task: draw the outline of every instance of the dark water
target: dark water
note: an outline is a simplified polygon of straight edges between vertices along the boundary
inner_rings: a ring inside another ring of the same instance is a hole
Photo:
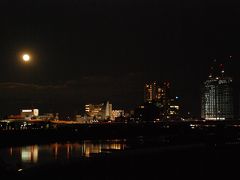
[[[44,145],[35,145],[16,147],[0,148],[0,163],[4,164],[12,169],[20,170],[42,164],[54,162],[54,161],[61,162],[66,162],[74,159],[87,158],[97,154],[110,153],[114,151],[118,151],[126,149],[126,140],[105,140],[103,141],[85,141],[74,143],[56,143]]]

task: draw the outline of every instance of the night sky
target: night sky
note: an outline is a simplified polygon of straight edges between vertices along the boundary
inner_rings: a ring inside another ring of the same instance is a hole
[[[221,61],[231,61],[231,65],[227,73],[231,74],[238,85],[240,75],[238,70],[240,63],[240,3],[228,1],[221,1],[179,0],[120,0],[24,0],[18,1],[0,0],[0,115],[12,113],[17,114],[21,108],[38,107],[41,112],[77,113],[82,112],[85,103],[100,103],[109,99],[113,104],[114,109],[121,108],[127,109],[132,108],[143,101],[143,87],[145,82],[155,80],[162,82],[166,80],[171,82],[172,95],[176,95],[180,97],[183,112],[190,112],[196,116],[200,116],[200,91],[201,83],[207,78],[211,62],[216,58]],[[29,52],[32,56],[32,62],[28,64],[21,62],[19,56],[24,52]],[[229,60],[229,56],[233,57]]]

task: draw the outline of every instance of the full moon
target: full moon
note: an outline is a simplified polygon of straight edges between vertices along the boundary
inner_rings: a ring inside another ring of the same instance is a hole
[[[22,57],[23,61],[28,62],[30,60],[30,56],[28,54],[24,54]]]

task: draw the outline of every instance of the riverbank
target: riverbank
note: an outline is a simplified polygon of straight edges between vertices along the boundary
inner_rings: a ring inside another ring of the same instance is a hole
[[[216,142],[220,143],[221,141],[234,140],[239,136],[240,132],[240,125],[230,124],[230,125],[224,122],[213,122],[216,124],[202,124],[202,122],[199,124],[194,124],[182,122],[172,123],[159,123],[127,124],[123,123],[117,124],[99,124],[71,125],[72,124],[58,126],[57,128],[29,129],[21,130],[17,129],[13,130],[0,130],[0,147],[7,146],[12,146],[26,144],[33,144],[57,142],[75,141],[89,139],[118,139],[142,137],[159,137],[168,138],[171,142],[176,143],[199,143],[203,142],[205,143],[210,142],[208,143]]]

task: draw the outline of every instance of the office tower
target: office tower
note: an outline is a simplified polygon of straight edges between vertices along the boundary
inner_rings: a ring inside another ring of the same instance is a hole
[[[145,84],[144,91],[144,102],[150,102],[148,103],[159,101],[161,98],[163,91],[162,93],[163,89],[158,85],[160,84],[156,84],[158,83],[154,81],[154,82],[149,83]]]

